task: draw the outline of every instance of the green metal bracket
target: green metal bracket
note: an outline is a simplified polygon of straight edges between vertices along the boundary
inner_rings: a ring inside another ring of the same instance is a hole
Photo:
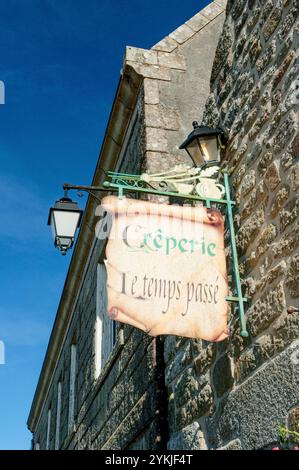
[[[233,218],[232,206],[232,202],[230,196],[230,190],[228,176],[227,172],[224,172],[224,181],[225,191],[227,203],[227,210],[228,226],[230,234],[231,249],[232,253],[233,263],[233,270],[236,292],[237,290],[237,295],[236,300],[231,300],[238,302],[238,308],[241,327],[240,335],[243,337],[249,337],[246,327],[246,322],[244,308],[244,304],[245,300],[242,295],[241,282],[240,278],[238,257],[236,245],[234,225]]]
[[[211,208],[212,204],[221,206],[225,204],[230,238],[233,267],[234,284],[236,295],[231,295],[226,297],[226,301],[237,303],[241,328],[240,335],[243,337],[249,337],[246,324],[244,304],[247,300],[242,293],[241,283],[233,217],[233,207],[236,203],[231,199],[228,175],[226,171],[222,171],[224,182],[224,186],[216,182],[215,176],[220,172],[219,167],[199,168],[195,168],[184,165],[180,165],[167,172],[154,174],[150,175],[145,173],[140,175],[120,173],[108,171],[107,173],[109,180],[104,181],[103,187],[89,186],[74,186],[67,184],[64,185],[64,189],[78,189],[88,191],[117,191],[119,197],[123,197],[124,193],[142,193],[170,197],[180,198],[186,200],[201,202],[205,204],[207,208]]]

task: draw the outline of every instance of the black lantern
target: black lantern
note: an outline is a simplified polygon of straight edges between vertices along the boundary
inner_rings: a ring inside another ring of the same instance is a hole
[[[200,167],[206,165],[220,163],[220,149],[223,145],[224,131],[220,128],[212,128],[204,126],[199,126],[195,120],[193,124],[194,130],[189,135],[185,141],[180,145],[179,149],[185,149],[196,167]]]
[[[65,192],[65,196],[55,203],[54,207],[50,208],[48,219],[48,223],[51,227],[55,246],[61,251],[62,255],[65,255],[68,249],[72,247],[74,240],[76,231],[80,224],[83,211],[78,207],[77,203],[73,201],[67,196],[67,192]]]

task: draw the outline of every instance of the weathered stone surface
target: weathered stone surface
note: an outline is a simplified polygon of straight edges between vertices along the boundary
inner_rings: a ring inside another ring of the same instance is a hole
[[[214,2],[212,3],[201,10],[201,14],[209,19],[209,21],[213,20],[213,19],[221,13],[222,13],[223,9],[222,7],[217,4],[217,2]]]
[[[258,171],[263,175],[266,171],[269,166],[272,162],[273,160],[273,156],[272,152],[266,152],[259,161],[258,166]]]
[[[167,152],[168,148],[168,142],[165,133],[164,129],[158,129],[151,127],[147,127],[146,130],[146,150],[162,152]]]
[[[263,34],[265,39],[268,40],[272,34],[273,34],[277,27],[281,18],[283,11],[283,9],[281,5],[277,5],[272,12],[262,29]]]
[[[250,218],[246,220],[246,221],[238,232],[237,237],[237,245],[239,249],[243,252],[247,249],[249,245],[254,239],[258,231],[263,224],[264,220],[264,210],[260,207]]]
[[[219,112],[216,104],[215,97],[215,96],[212,92],[208,98],[203,116],[203,125],[214,127],[218,125],[219,119]]]
[[[289,191],[288,187],[282,187],[277,193],[273,199],[273,202],[270,209],[272,218],[275,218],[284,205],[285,203],[288,199],[289,195]]]
[[[285,274],[286,270],[286,262],[282,261],[274,267],[267,272],[268,273],[264,275],[259,283],[259,288],[262,289],[270,285],[275,281],[280,278]]]
[[[257,4],[254,9],[249,16],[246,26],[246,30],[247,34],[250,33],[255,26],[260,16],[261,10],[260,6]],[[250,9],[250,6],[249,7]]]
[[[170,33],[169,37],[177,42],[177,43],[182,44],[195,34],[195,33],[186,23],[175,30],[174,32]]]
[[[257,60],[255,65],[258,73],[259,75],[263,74],[266,69],[274,58],[276,53],[276,41],[272,40],[269,47],[266,50],[261,57]]]
[[[293,151],[296,156],[299,157],[299,134],[297,134],[293,141],[292,146]]]
[[[292,190],[296,192],[298,190],[299,186],[299,163],[298,163],[292,167],[289,177],[290,185]]]
[[[265,174],[265,183],[267,186],[269,190],[273,191],[277,186],[280,182],[280,177],[279,173],[278,164],[274,161],[268,168]]]
[[[283,77],[288,69],[290,64],[295,56],[295,52],[294,51],[290,51],[279,69],[275,72],[273,83],[274,87],[278,87],[277,86],[281,81]]]
[[[186,25],[193,29],[193,30],[197,32],[198,31],[201,29],[210,21],[207,16],[203,16],[202,13],[203,12],[199,12],[186,22]]]
[[[199,423],[196,420],[195,422],[184,428],[179,432],[172,435],[167,445],[167,449],[172,450],[199,450],[206,449],[206,445],[205,441],[204,436]]]
[[[264,228],[261,232],[261,233],[257,239],[256,244],[256,248],[257,257],[259,257],[270,247],[272,242],[274,241],[277,234],[277,230],[275,225],[274,224],[270,224]]]
[[[247,0],[235,0],[231,3],[233,4],[233,9],[231,14],[233,19],[233,20],[237,20],[238,18],[241,14],[245,6]]]
[[[294,342],[291,346],[257,371],[254,375],[232,392],[221,408],[220,412],[207,420],[207,431],[213,448],[221,447],[228,441],[242,436],[242,449],[259,449],[277,440],[277,423],[283,423],[290,409],[298,405],[299,368],[291,360],[292,355],[298,351],[298,343]]]
[[[291,149],[289,149],[281,155],[281,166],[284,171],[288,170],[292,165],[295,161],[295,158]]]
[[[242,30],[248,19],[249,14],[247,9],[245,9],[239,20],[236,22],[235,27],[235,38],[238,38],[239,35]]]
[[[145,118],[145,122],[147,126],[157,128],[172,130],[178,130],[180,127],[180,120],[178,112],[175,108],[166,107],[162,105],[154,105],[146,104],[144,108]]]
[[[229,49],[232,43],[232,34],[230,28],[226,25],[223,30],[222,35],[219,41],[215,56],[213,67],[211,75],[211,82],[213,83],[219,73],[227,58],[229,51]]]
[[[290,224],[291,224],[298,219],[299,209],[299,200],[297,199],[292,199],[292,200],[288,202],[285,206],[285,208],[279,213],[280,227],[282,233]]]
[[[283,286],[281,282],[276,289],[271,289],[261,296],[247,312],[247,319],[249,328],[253,336],[257,336],[261,332],[267,328],[279,315],[281,315],[285,308],[285,296]]]
[[[242,446],[240,441],[239,439],[235,439],[233,440],[224,446],[222,447],[220,447],[216,450],[226,450],[231,451],[238,450],[242,450]]]
[[[144,49],[128,46],[126,49],[126,53],[125,60],[127,61],[134,62],[138,62],[142,64],[157,65],[158,63],[157,56],[157,52],[153,50]]]
[[[298,4],[291,9],[281,24],[279,29],[278,32],[278,36],[281,40],[283,39],[290,33],[291,29],[295,22],[298,17]]]
[[[200,353],[194,360],[194,364],[195,370],[198,375],[200,375],[205,372],[208,367],[212,364],[215,357],[215,352],[216,352],[214,347],[213,344],[210,344],[206,347],[201,349]]]
[[[174,69],[182,70],[186,70],[186,59],[184,55],[174,52],[171,53],[163,52],[158,51],[158,64],[161,66],[168,67]]]
[[[297,222],[289,233],[283,235],[280,240],[272,245],[272,252],[275,258],[278,258],[284,256],[290,255],[296,248],[299,244],[298,229],[299,231],[299,223]]]
[[[160,80],[170,81],[171,79],[170,73],[169,69],[164,67],[160,67],[157,65],[151,65],[144,63],[129,61],[126,62],[127,66],[131,67],[140,75],[146,78],[150,78]]]
[[[169,53],[176,49],[179,45],[177,41],[172,38],[168,36],[167,36],[152,47],[152,49],[159,51],[169,52]]]
[[[254,170],[249,170],[245,175],[241,182],[240,186],[238,191],[239,197],[243,197],[247,195],[249,192],[253,190],[256,184],[256,174]]]
[[[184,405],[197,394],[201,384],[196,379],[192,374],[192,368],[189,368],[181,374],[176,382],[174,386],[175,388],[175,392],[176,402],[179,407]]]
[[[176,428],[181,429],[191,423],[196,419],[209,414],[214,411],[214,406],[213,393],[210,385],[206,384],[195,397],[190,400],[182,407],[177,409],[176,420]]]
[[[298,432],[299,416],[299,407],[295,407],[289,414],[289,429],[293,431]]]
[[[275,336],[274,339],[281,344],[281,349],[286,347],[290,344],[295,340],[299,341],[298,340],[299,334],[299,312],[297,311],[291,314],[287,314],[274,323],[273,328]],[[297,354],[297,360],[297,364],[299,364],[299,357]],[[299,348],[298,353],[299,355]]]
[[[249,56],[252,67],[260,55],[262,50],[262,46],[260,38],[257,34],[258,33],[254,33],[252,36],[251,42],[251,46],[249,50]]]
[[[144,81],[144,100],[145,104],[153,104],[151,105],[159,104],[159,92],[158,81],[156,80],[145,78]]]
[[[286,285],[289,292],[292,297],[297,298],[299,297],[299,255],[295,255],[291,260],[290,262],[290,266],[287,272],[286,279]]]

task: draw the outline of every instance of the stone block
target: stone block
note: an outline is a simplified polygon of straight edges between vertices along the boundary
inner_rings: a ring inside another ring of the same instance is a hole
[[[291,258],[290,265],[286,275],[286,279],[285,283],[288,290],[288,291],[292,297],[297,298],[299,297],[299,255],[295,255],[295,256]]]
[[[264,222],[264,217],[265,217],[263,208],[259,208],[243,225],[240,229],[237,234],[237,245],[239,249],[243,252],[245,252],[249,245],[255,238],[257,233]]]
[[[278,4],[274,9],[267,20],[262,29],[263,35],[266,41],[267,41],[274,32],[278,26],[283,12],[283,7]]]
[[[206,444],[204,436],[199,423],[196,421],[182,429],[181,431],[176,433],[171,436],[169,441],[167,445],[167,450],[201,450],[206,449]]]
[[[268,168],[266,171],[264,178],[265,183],[267,187],[270,191],[272,191],[277,187],[281,180],[279,173],[278,165],[277,162],[273,162]]]
[[[295,155],[295,156],[299,157],[299,133],[298,133],[293,140],[292,145],[292,149]]]
[[[217,47],[212,70],[211,77],[211,83],[214,82],[221,69],[225,63],[229,53],[230,48],[232,44],[232,33],[230,27],[227,25],[225,25]]]
[[[138,62],[127,61],[127,65],[131,67],[140,75],[146,78],[150,78],[159,80],[170,81],[171,79],[170,73],[169,69],[164,67],[160,67],[156,65],[143,64]]]
[[[192,368],[189,368],[183,372],[179,377],[173,386],[176,403],[176,406],[180,407],[184,405],[196,395],[201,385],[198,380],[194,377],[192,372]]]
[[[242,448],[241,441],[238,439],[234,439],[224,446],[222,447],[220,447],[216,450],[227,450],[229,451],[242,450]]]
[[[260,38],[258,34],[257,33],[253,33],[252,35],[251,42],[251,47],[249,50],[249,57],[252,67],[260,55],[262,51],[262,47]]]
[[[272,245],[272,251],[274,258],[278,258],[284,256],[284,257],[291,254],[299,245],[299,239],[298,235],[299,227],[299,223],[297,222],[289,233],[283,235],[280,240]]]
[[[150,50],[127,46],[125,60],[131,62],[138,62],[142,64],[157,65],[158,63],[157,52],[153,50]]]
[[[202,348],[202,349],[199,354],[194,360],[194,365],[196,373],[199,375],[203,374],[207,369],[209,367],[210,367],[214,360],[216,351],[213,344],[209,344],[206,348]]]
[[[299,211],[299,200],[296,198],[291,200],[286,204],[284,208],[279,214],[280,228],[281,232],[282,232],[289,226],[298,219]]]
[[[149,151],[167,152],[168,148],[168,141],[166,137],[164,129],[158,129],[151,127],[146,127],[146,150]]]
[[[144,81],[144,100],[145,104],[150,104],[152,105],[159,104],[159,88],[158,81],[154,79],[145,78]]]
[[[239,193],[238,198],[242,198],[255,188],[256,182],[256,175],[255,170],[249,170],[244,176],[241,182],[238,192]]]
[[[176,69],[185,71],[187,67],[186,65],[186,61],[185,57],[181,54],[174,52],[171,53],[163,52],[158,51],[158,63],[159,65],[164,67],[168,67],[172,69]]]
[[[273,81],[273,85],[275,89],[281,81],[288,69],[292,61],[295,56],[295,52],[294,51],[290,51],[280,67],[275,73]]]
[[[289,180],[291,189],[295,192],[299,189],[299,163],[296,163],[292,168],[288,178]]]
[[[277,230],[275,225],[271,224],[270,224],[264,228],[261,232],[261,233],[257,239],[256,244],[255,250],[256,250],[258,259],[262,254],[263,254],[267,251],[266,250],[270,248],[271,244],[275,239],[277,234]]]
[[[234,0],[232,3],[233,7],[231,15],[233,20],[237,20],[238,18],[241,14],[242,13],[246,3],[247,3],[247,0]]]
[[[273,160],[273,156],[272,152],[268,151],[263,155],[258,163],[258,170],[261,175],[263,175],[266,171],[269,166],[272,162]]]
[[[275,58],[276,54],[276,41],[272,40],[269,47],[267,48],[263,54],[256,62],[256,69],[259,75],[262,75],[273,59]]]
[[[210,20],[209,20],[207,16],[203,16],[202,13],[203,12],[199,12],[186,22],[186,25],[193,29],[196,32],[200,30],[208,24]]]
[[[169,37],[177,42],[177,43],[182,44],[187,41],[190,37],[192,37],[195,33],[186,23],[178,28],[173,32],[169,35]]]
[[[285,296],[282,282],[275,289],[273,288],[269,290],[264,294],[251,306],[247,312],[247,321],[249,329],[252,335],[256,336],[264,330],[277,318],[282,314],[286,306]]]
[[[215,3],[217,2],[212,2],[212,3],[201,10],[200,13],[204,16],[210,21],[212,20],[221,13],[223,12],[223,8]]]
[[[292,28],[298,17],[298,2],[294,7],[290,9],[289,13],[286,16],[282,21],[278,31],[278,37],[282,40],[289,34],[292,29]]]
[[[281,349],[285,348],[295,340],[298,340],[299,336],[299,314],[296,310],[293,314],[287,314],[274,323],[273,328],[274,333],[275,337],[274,338],[277,342],[279,341],[281,345]],[[298,356],[294,358],[297,360],[297,366],[299,363]],[[299,353],[299,347],[298,350]]]
[[[172,38],[168,36],[167,36],[152,47],[152,49],[159,51],[162,51],[170,53],[178,47],[178,42],[176,41]]]
[[[270,285],[275,281],[276,281],[285,274],[286,270],[286,262],[282,261],[274,267],[267,272],[262,278],[259,284],[260,289],[264,289],[266,287]]]

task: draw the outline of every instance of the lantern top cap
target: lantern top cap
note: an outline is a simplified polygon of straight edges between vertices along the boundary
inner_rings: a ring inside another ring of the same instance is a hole
[[[202,137],[214,136],[223,135],[224,131],[221,127],[213,128],[205,126],[199,126],[197,121],[193,121],[193,130],[188,136],[186,140],[181,144],[179,148],[181,149],[185,149],[194,139]]]
[[[82,215],[83,211],[79,208],[77,202],[73,201],[68,197],[64,196],[64,197],[56,201],[53,207],[50,208],[47,225],[51,225],[51,215],[53,210],[67,211],[72,212],[80,212],[80,220]]]

